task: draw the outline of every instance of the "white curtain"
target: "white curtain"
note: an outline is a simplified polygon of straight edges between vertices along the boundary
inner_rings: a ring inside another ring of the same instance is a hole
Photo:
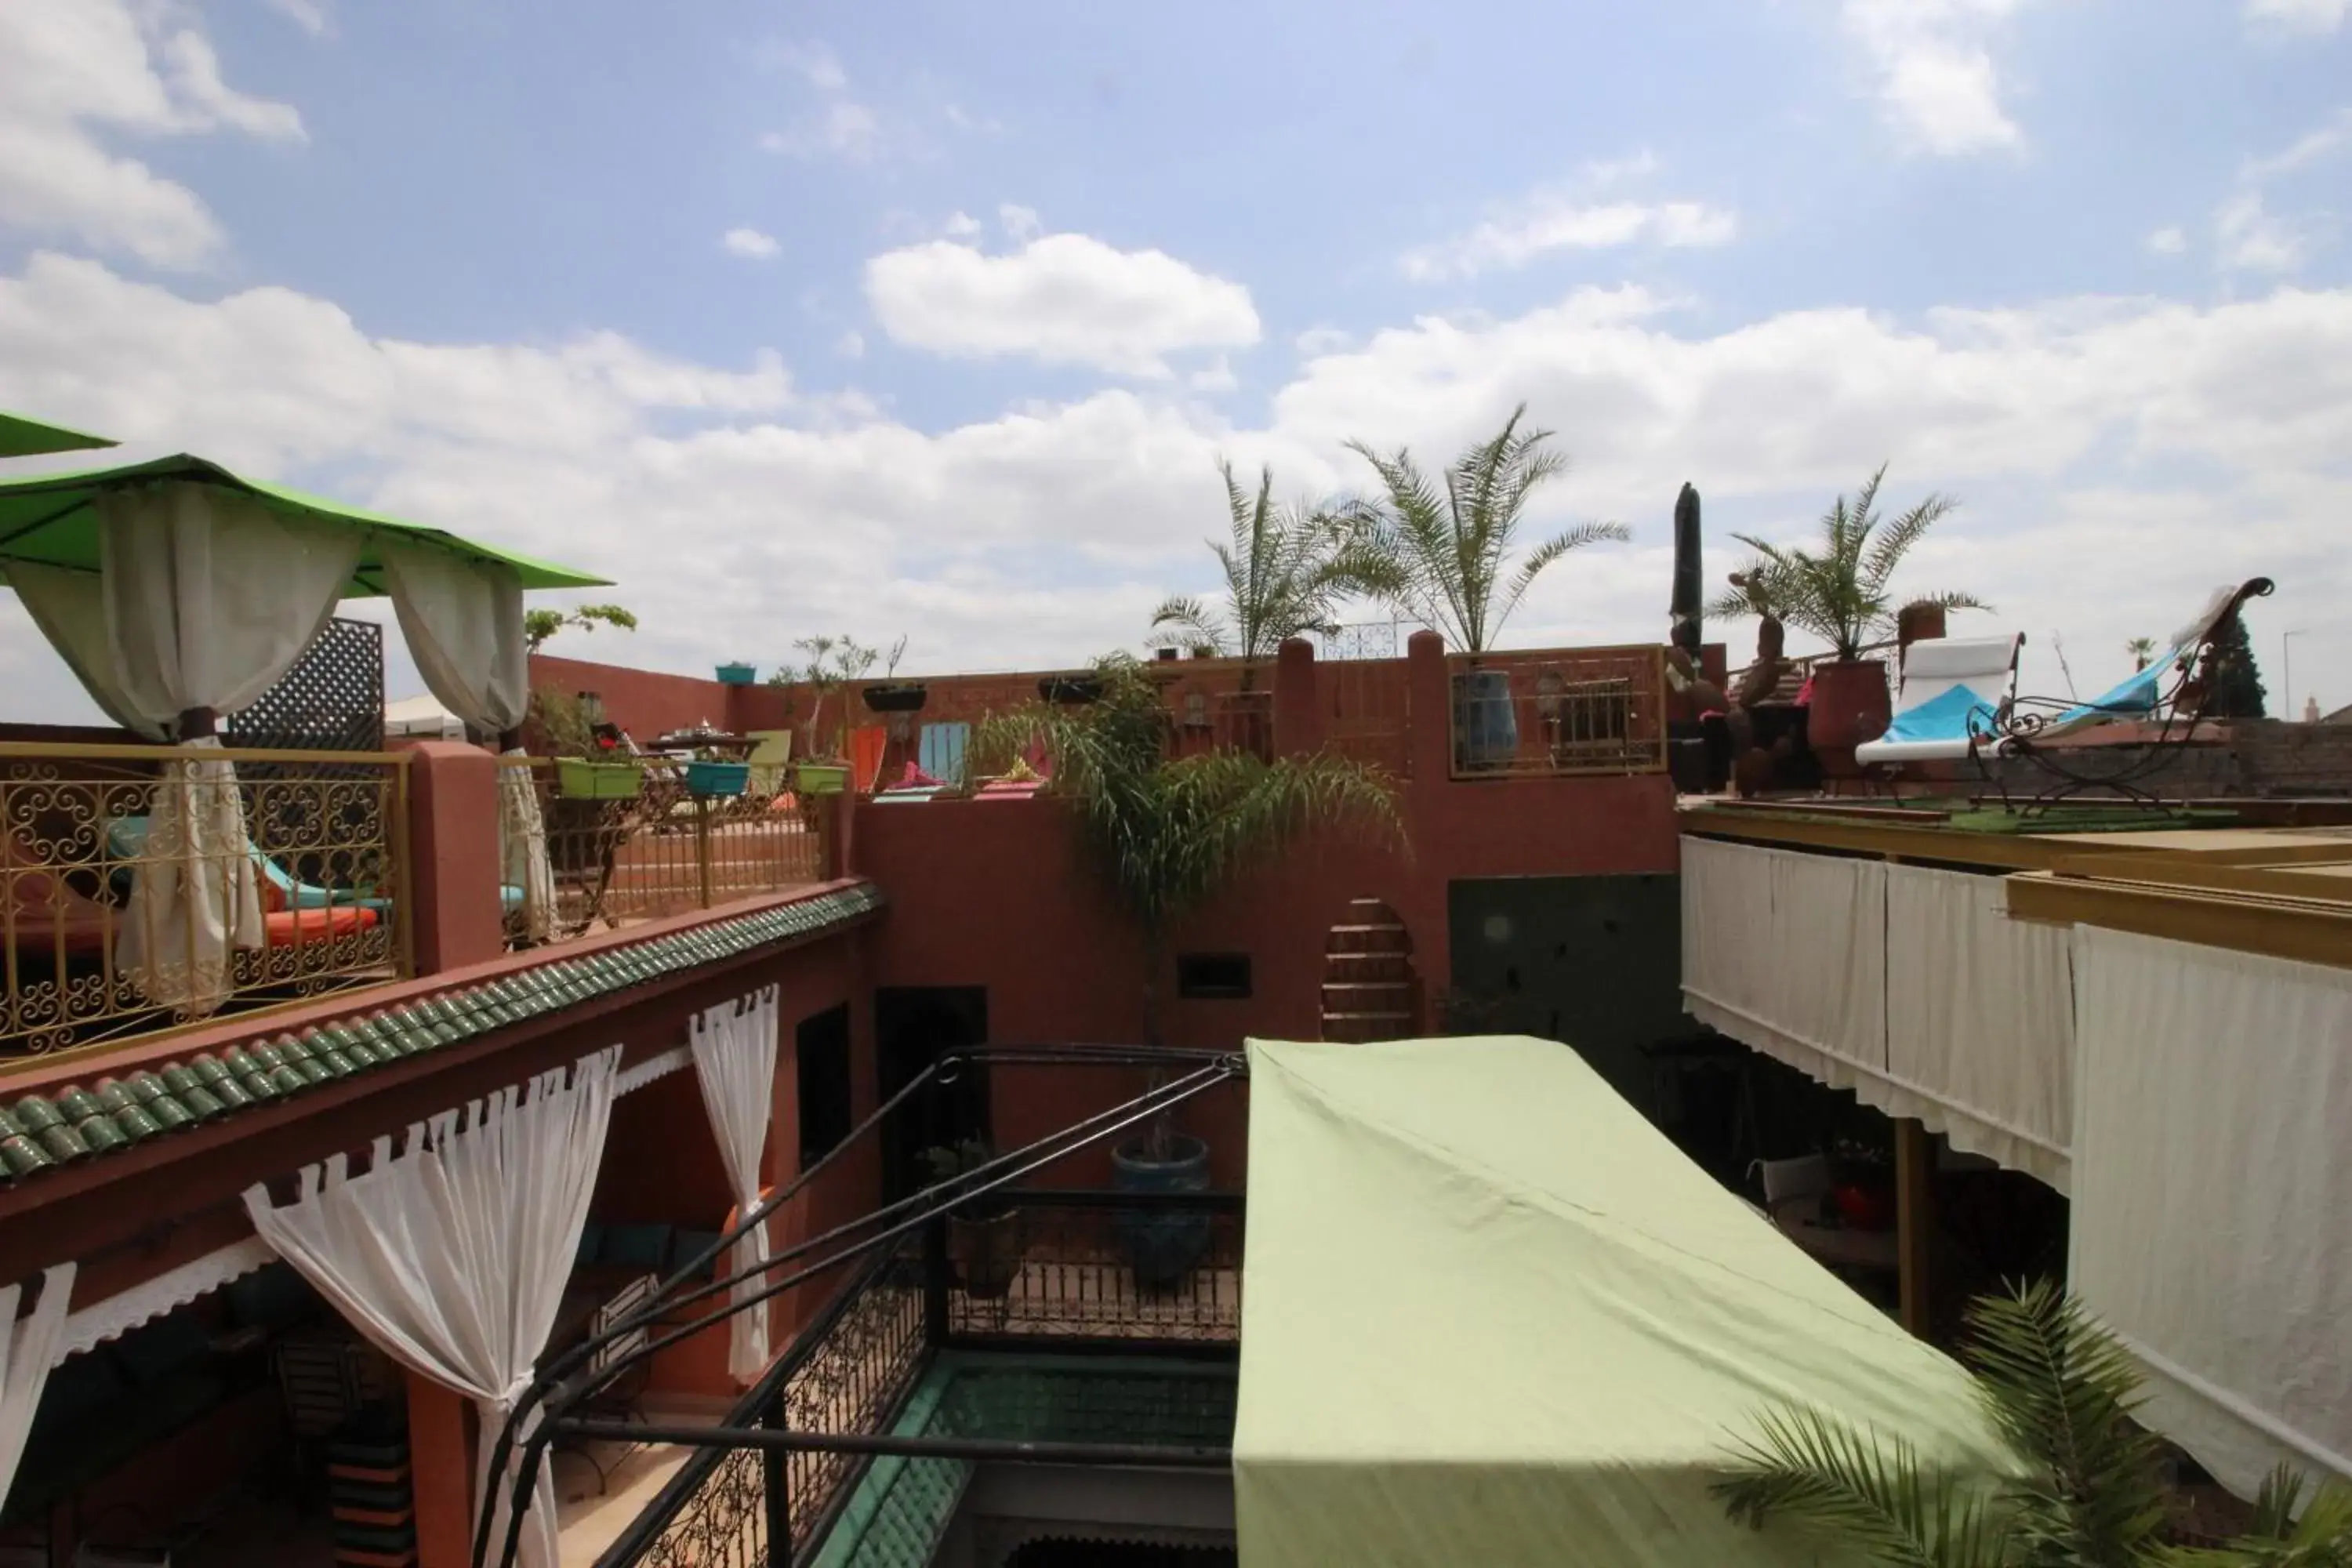
[[[2313,1478],[2352,1479],[2352,972],[2085,927],[2075,930],[2077,1067],[2070,1272],[2073,1290],[2130,1345],[2150,1380],[2145,1417],[2234,1491],[2250,1497],[2269,1468],[2284,1461]]]
[[[530,695],[521,587],[516,570],[505,563],[465,559],[448,552],[384,537],[378,541],[388,585],[405,640],[429,689],[446,708],[477,731],[496,734],[520,727],[528,712]],[[556,895],[539,799],[530,769],[501,766],[499,797],[502,880],[521,889],[524,923],[533,940],[545,941],[551,935]]]
[[[2005,879],[2000,877],[1890,865],[1886,871],[1887,1110],[1917,1118],[1959,1148],[2032,1175],[2063,1193],[2069,1189],[2074,1040],[2069,929],[2009,919]]]
[[[1687,1011],[1720,1031],[1835,1087],[1855,1089],[1866,1100],[1882,1092],[1886,1072],[1885,914],[1886,867],[1878,861],[1809,855],[1686,837],[1682,841],[1683,985]]]
[[[51,1368],[58,1356],[78,1265],[68,1263],[47,1268],[33,1313],[20,1323],[18,1317],[23,1288],[16,1283],[0,1289],[0,1505],[5,1503]]]
[[[761,1196],[761,1158],[772,1119],[773,1090],[779,1051],[777,988],[772,985],[740,1001],[713,1007],[690,1021],[691,1051],[703,1100],[740,1215],[749,1214]],[[749,1385],[766,1369],[770,1355],[768,1303],[737,1311],[730,1320],[730,1373],[739,1382]],[[768,1227],[764,1219],[735,1245],[728,1274],[755,1267],[768,1256]],[[739,1303],[760,1289],[763,1276],[754,1276],[737,1284],[730,1294]]]
[[[329,620],[361,554],[360,531],[289,517],[254,497],[225,487],[177,480],[106,492],[95,501],[100,567],[96,582],[79,573],[10,570],[20,598],[102,708],[134,731],[160,741],[183,711],[197,708],[230,715],[271,688]],[[228,992],[232,949],[263,944],[256,868],[250,863],[242,800],[229,763],[195,761],[167,765],[150,814],[149,848],[133,868],[134,891],[119,963],[150,1000],[191,1013],[210,1012]]]
[[[408,1129],[404,1149],[395,1158],[388,1137],[377,1140],[367,1173],[348,1177],[342,1155],[303,1170],[297,1202],[274,1207],[264,1186],[248,1188],[244,1200],[257,1232],[371,1341],[399,1363],[476,1402],[483,1432],[477,1505],[493,1510],[493,1541],[503,1540],[514,1471],[494,1477],[486,1472],[496,1437],[528,1386],[553,1325],[585,1221],[609,1121],[618,1046],[554,1072]],[[558,1568],[555,1507],[551,1472],[542,1466],[528,1510],[520,1543],[525,1568]]]

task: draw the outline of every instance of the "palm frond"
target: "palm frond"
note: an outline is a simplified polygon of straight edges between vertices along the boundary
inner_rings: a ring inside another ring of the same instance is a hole
[[[1155,633],[1171,629],[1184,634],[1188,649],[1202,649],[1213,656],[1223,656],[1229,651],[1229,637],[1223,625],[1198,599],[1183,596],[1171,596],[1155,609],[1149,626]]]
[[[1577,550],[1602,542],[1631,542],[1632,530],[1621,522],[1602,521],[1582,523],[1546,540],[1522,559],[1520,565],[1494,611],[1490,634],[1497,634],[1539,574],[1549,565]]]
[[[1892,574],[1906,554],[1937,522],[1958,508],[1958,499],[1932,494],[1885,527],[1871,544],[1860,573],[1864,582],[1876,591],[1883,593]]]
[[[1796,1409],[1762,1415],[1756,1436],[1742,1442],[1733,1471],[1712,1487],[1734,1520],[1761,1528],[1780,1518],[1835,1540],[1874,1563],[1903,1568],[1997,1568],[2006,1556],[2000,1527],[1979,1491],[1946,1471],[1923,1466],[1915,1449],[1900,1439],[1850,1428],[1812,1409]]]
[[[2058,1286],[2045,1279],[2007,1294],[1980,1297],[1969,1310],[1964,1355],[1976,1375],[1989,1417],[2032,1470],[2015,1490],[2021,1536],[2070,1561],[2093,1565],[2140,1563],[2158,1546],[2168,1512],[2157,1440],[2131,1418],[2138,1402],[2139,1375],[2126,1350]]]

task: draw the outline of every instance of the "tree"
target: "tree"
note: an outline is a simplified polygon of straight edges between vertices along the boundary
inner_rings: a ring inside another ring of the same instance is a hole
[[[1255,661],[1272,658],[1285,639],[1310,631],[1331,632],[1339,603],[1355,593],[1377,593],[1392,582],[1385,563],[1363,548],[1361,531],[1341,511],[1303,501],[1286,506],[1274,502],[1272,469],[1264,466],[1255,499],[1240,487],[1230,462],[1220,462],[1231,519],[1231,543],[1209,542],[1225,578],[1225,601],[1214,609],[1190,596],[1171,596],[1154,611],[1152,631],[1176,630],[1194,651]]]
[[[2146,637],[2137,637],[2128,639],[2126,645],[2126,651],[2134,660],[2135,673],[2145,670],[2156,650],[2155,639]]]
[[[1876,513],[1877,496],[1886,470],[1884,464],[1850,500],[1842,493],[1822,518],[1819,553],[1802,547],[1776,545],[1743,533],[1732,536],[1756,552],[1759,559],[1746,570],[1747,589],[1725,596],[1706,610],[1707,616],[1731,618],[1756,613],[1755,604],[1764,601],[1788,625],[1813,633],[1831,644],[1840,660],[1853,661],[1870,641],[1894,634],[1898,611],[1906,605],[1927,604],[1948,608],[1988,609],[1991,606],[1963,592],[1913,593],[1897,599],[1889,582],[1906,553],[1942,519],[1958,508],[1957,500],[1934,493],[1888,523]]]
[[[1991,1486],[1925,1465],[1906,1444],[1842,1425],[1816,1410],[1790,1409],[1765,1415],[1756,1435],[1740,1441],[1735,1470],[1714,1489],[1734,1519],[1759,1526],[1778,1517],[1840,1540],[1866,1562],[1912,1568],[2063,1568],[2067,1565],[2149,1565],[2153,1568],[2345,1568],[2352,1563],[2352,1490],[2331,1487],[2295,1516],[2302,1483],[2283,1469],[2263,1485],[2252,1531],[2228,1548],[2193,1551],[2167,1543],[2171,1513],[2158,1442],[2134,1421],[2140,1378],[2123,1345],[2051,1281],[2040,1281],[2006,1295],[1981,1297],[1970,1307],[1965,1354],[1991,1426],[2016,1461],[2014,1475]]]
[[[1568,466],[1565,456],[1549,447],[1553,432],[1520,428],[1527,409],[1522,404],[1494,437],[1465,449],[1444,473],[1442,486],[1426,476],[1404,447],[1385,458],[1359,439],[1349,447],[1371,465],[1385,494],[1351,502],[1347,514],[1364,532],[1365,544],[1384,582],[1376,591],[1404,615],[1437,629],[1461,652],[1485,652],[1538,575],[1556,560],[1598,542],[1630,542],[1632,531],[1617,522],[1585,522],[1547,538],[1509,568],[1524,508],[1536,489]]]
[[[803,726],[802,751],[805,759],[814,761],[823,756],[838,756],[845,747],[848,716],[845,701],[839,724],[835,729],[832,752],[819,752],[825,700],[836,690],[867,673],[881,656],[877,650],[861,644],[847,633],[837,636],[814,636],[795,640],[793,647],[807,658],[803,665],[782,664],[769,680],[772,686],[807,685],[812,692],[812,709]],[[906,643],[903,637],[892,654],[892,669]]]
[[[1042,739],[1053,764],[1053,790],[1076,801],[1083,849],[1141,932],[1145,959],[1142,994],[1146,1044],[1160,1045],[1160,985],[1168,963],[1168,940],[1177,922],[1250,870],[1261,868],[1309,832],[1337,827],[1402,846],[1403,832],[1393,784],[1381,770],[1332,753],[1265,760],[1251,752],[1226,749],[1171,761],[1167,752],[1171,718],[1142,664],[1114,655],[1093,667],[1102,687],[1097,700],[1078,705],[1034,703],[982,720],[973,742],[974,754],[985,767],[1000,766]],[[1154,1127],[1155,1142],[1164,1151],[1165,1129]]]
[[[2266,691],[2242,617],[2233,613],[2217,631],[2213,641],[2213,690],[2201,716],[2209,718],[2255,719],[2266,717]]]
[[[541,608],[528,609],[524,615],[524,633],[528,650],[534,652],[553,637],[567,627],[591,632],[600,624],[624,630],[635,630],[639,623],[632,612],[618,605],[605,604],[577,606],[569,612]]]

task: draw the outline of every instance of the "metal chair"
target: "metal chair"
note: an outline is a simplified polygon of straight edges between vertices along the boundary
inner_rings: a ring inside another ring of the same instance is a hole
[[[642,1323],[597,1348],[589,1360],[595,1374],[614,1373],[577,1412],[584,1417],[631,1421],[643,1419],[637,1405],[651,1380],[651,1362],[642,1354],[651,1338],[650,1323]],[[597,1308],[589,1323],[591,1340],[600,1340],[656,1296],[658,1279],[649,1271],[634,1278]],[[635,1445],[623,1445],[619,1454],[600,1458],[592,1443],[558,1445],[584,1458],[597,1474],[599,1496],[606,1492],[613,1469],[636,1449]]]
[[[294,1439],[299,1501],[305,1505],[314,1496],[323,1473],[326,1439],[342,1427],[367,1402],[359,1345],[349,1340],[305,1335],[281,1340],[273,1350],[272,1363],[289,1431]]]

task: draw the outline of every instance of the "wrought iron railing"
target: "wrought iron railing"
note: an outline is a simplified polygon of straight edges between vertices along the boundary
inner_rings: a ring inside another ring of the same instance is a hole
[[[5,1012],[0,1012],[0,1056],[77,1049],[237,1010],[398,978],[411,972],[405,756],[366,752],[0,743],[0,937],[5,937]]]
[[[1452,687],[1452,773],[1456,779],[1663,773],[1666,766],[1664,648],[1657,644],[1631,647],[1454,656],[1449,659]]]
[[[1023,1189],[1005,1194],[1009,1217],[972,1222],[936,1216],[877,1259],[843,1289],[728,1416],[730,1426],[782,1426],[795,1433],[874,1437],[890,1431],[937,1350],[1101,1347],[1216,1352],[1239,1345],[1243,1195],[1238,1193],[1151,1194]],[[840,1449],[797,1449],[787,1454],[715,1447],[698,1448],[645,1510],[597,1561],[597,1568],[784,1568],[813,1560],[855,1489],[871,1456]],[[789,1500],[790,1558],[770,1555],[771,1482]]]
[[[667,758],[641,758],[583,775],[547,758],[508,758],[500,765],[530,769],[540,795],[556,898],[551,937],[560,940],[815,882],[824,876],[825,815],[803,810],[781,791],[755,787],[731,796],[698,795],[690,788],[687,765]],[[529,932],[520,887],[503,890],[509,941],[520,945]],[[628,789],[626,795],[591,794],[591,790]]]

